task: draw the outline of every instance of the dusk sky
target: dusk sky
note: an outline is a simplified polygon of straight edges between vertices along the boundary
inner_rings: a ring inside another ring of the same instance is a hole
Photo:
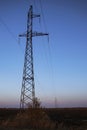
[[[35,79],[35,90],[36,96],[41,100],[42,106],[49,107],[55,107],[55,105],[58,107],[87,107],[87,0],[0,0],[0,107],[19,107],[21,91],[22,83],[22,78],[24,62],[24,54],[25,50],[26,38],[18,39],[18,35],[26,32],[27,18],[27,13],[31,4],[33,5],[33,12],[36,14],[41,14],[41,19],[35,18],[33,24],[33,31],[42,32],[49,32],[49,42],[48,37],[44,36],[45,37],[37,37],[33,38],[34,69]],[[56,103],[55,101],[56,98]]]

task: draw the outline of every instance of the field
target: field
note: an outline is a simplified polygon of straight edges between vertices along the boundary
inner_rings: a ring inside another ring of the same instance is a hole
[[[24,110],[16,109],[12,109],[8,108],[10,109],[0,109],[0,130],[32,130],[87,130],[87,108],[57,108],[41,109],[37,109],[31,110],[33,109]]]

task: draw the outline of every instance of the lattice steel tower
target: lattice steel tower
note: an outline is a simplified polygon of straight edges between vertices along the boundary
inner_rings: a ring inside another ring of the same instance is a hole
[[[23,73],[22,86],[21,91],[20,106],[22,108],[26,108],[30,106],[35,107],[35,88],[34,79],[34,75],[33,60],[33,53],[32,38],[35,36],[39,36],[48,35],[47,33],[43,33],[33,32],[33,18],[40,17],[40,15],[34,14],[33,13],[33,8],[31,4],[28,14],[27,19],[27,30],[26,34],[19,35],[19,37],[25,36],[26,37],[26,41],[25,56],[24,64]]]

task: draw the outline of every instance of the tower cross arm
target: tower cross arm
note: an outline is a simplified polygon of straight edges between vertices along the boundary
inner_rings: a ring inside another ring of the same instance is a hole
[[[48,33],[44,33],[40,32],[39,33],[37,32],[33,32],[32,35],[32,37],[38,36],[42,36],[49,35]],[[27,35],[25,32],[24,34],[20,34],[19,37],[26,37]]]
[[[47,33],[43,33],[41,32],[37,33],[39,32],[36,32],[32,33],[32,35],[33,37],[38,36],[50,35]]]
[[[38,14],[34,14],[33,13],[32,18],[40,17],[40,15]]]
[[[25,33],[23,34],[19,34],[19,37],[26,37],[27,34]]]

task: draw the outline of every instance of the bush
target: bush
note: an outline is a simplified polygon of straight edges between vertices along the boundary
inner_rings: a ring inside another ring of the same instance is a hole
[[[30,108],[25,111],[25,112],[17,114],[17,116],[12,120],[11,121],[9,120],[4,123],[4,126],[16,127],[23,128],[36,129],[34,130],[39,129],[44,130],[49,129],[49,128],[54,130],[53,127],[54,129],[54,124],[49,118],[44,111],[40,108]]]

